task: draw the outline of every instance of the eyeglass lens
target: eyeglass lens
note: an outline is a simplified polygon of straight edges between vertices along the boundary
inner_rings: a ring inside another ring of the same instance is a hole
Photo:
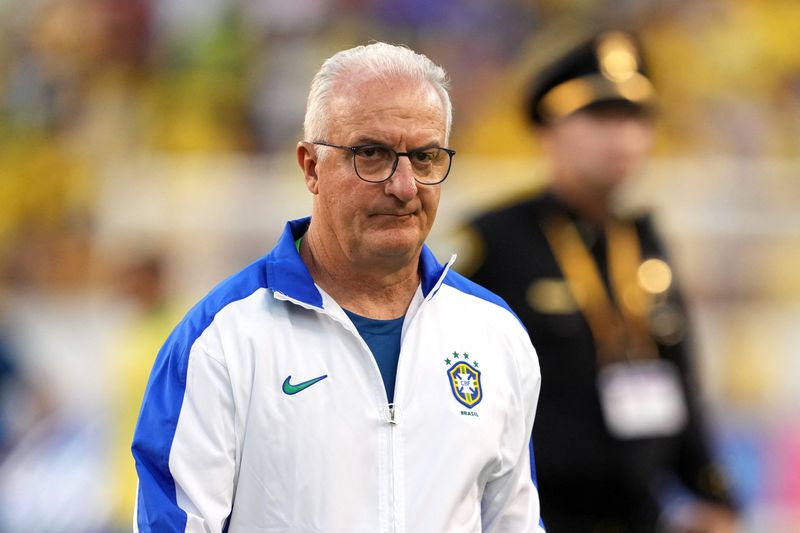
[[[392,175],[396,169],[398,162],[398,156],[396,152],[387,147],[377,145],[360,147],[355,152],[354,162],[356,171],[361,178],[367,181],[379,182],[383,181]],[[425,150],[413,151],[409,155],[415,178],[422,183],[437,183],[445,177],[449,169],[450,163],[450,156],[445,150],[438,148],[430,148]]]

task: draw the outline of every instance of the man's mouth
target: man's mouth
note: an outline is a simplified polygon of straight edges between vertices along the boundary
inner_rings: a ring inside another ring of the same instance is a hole
[[[379,216],[392,217],[399,218],[410,217],[414,215],[414,212],[410,212],[406,213],[376,213],[371,216]]]

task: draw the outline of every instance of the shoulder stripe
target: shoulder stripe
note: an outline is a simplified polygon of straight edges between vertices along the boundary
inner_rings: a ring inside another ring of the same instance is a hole
[[[476,297],[499,306],[506,310],[518,320],[522,326],[522,322],[519,318],[506,302],[506,301],[496,294],[451,269],[447,273],[443,283],[456,289],[462,292]]]
[[[170,335],[158,354],[146,389],[132,446],[139,482],[136,520],[140,531],[183,531],[186,526],[187,514],[177,506],[175,482],[169,468],[169,459],[186,388],[186,376],[191,348],[197,340],[213,321],[217,313],[227,305],[245,298],[260,288],[267,286],[266,269],[263,258],[219,284],[203,299],[191,309]]]

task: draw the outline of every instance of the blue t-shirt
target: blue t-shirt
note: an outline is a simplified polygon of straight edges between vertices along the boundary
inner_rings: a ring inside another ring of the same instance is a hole
[[[368,318],[345,310],[345,311],[372,352],[381,373],[389,402],[393,403],[395,382],[400,349],[401,335],[404,317],[387,320],[380,320]]]

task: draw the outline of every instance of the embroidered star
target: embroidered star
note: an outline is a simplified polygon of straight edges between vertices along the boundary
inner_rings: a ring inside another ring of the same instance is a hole
[[[459,359],[459,355],[457,351],[456,353],[454,350],[453,355],[454,359]]]
[[[469,355],[466,353],[463,354],[464,359],[469,359]]]
[[[479,363],[477,361],[473,361],[473,364],[475,368],[478,368],[479,367]]]
[[[445,362],[448,365],[452,364],[451,363],[451,359],[447,358],[446,357]]]

